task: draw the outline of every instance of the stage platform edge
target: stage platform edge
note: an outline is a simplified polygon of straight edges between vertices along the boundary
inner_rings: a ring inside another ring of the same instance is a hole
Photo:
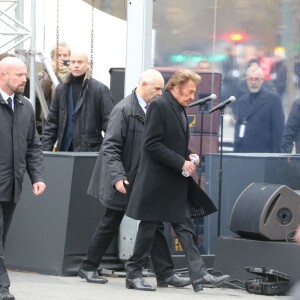
[[[244,280],[254,278],[256,276],[249,273],[245,270],[245,266],[255,266],[259,267],[262,266],[277,270],[288,274],[291,278],[291,283],[292,283],[300,279],[300,246],[294,242],[278,241],[271,241],[253,240],[236,237],[218,237],[216,253],[214,265],[214,270],[223,272],[224,274],[228,274],[234,279],[245,281]]]

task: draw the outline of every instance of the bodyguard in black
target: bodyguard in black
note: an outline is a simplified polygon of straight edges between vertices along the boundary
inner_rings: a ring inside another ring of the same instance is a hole
[[[25,87],[27,71],[24,62],[17,58],[13,57],[7,57],[0,61],[0,151],[0,235],[0,300],[12,300],[16,298],[9,292],[10,282],[4,263],[4,251],[6,238],[16,205],[20,199],[22,188],[23,177],[26,169],[31,180],[33,188],[33,193],[37,196],[43,193],[45,189],[44,178],[43,155],[40,140],[36,131],[35,122],[35,117],[32,105],[22,94]]]
[[[89,246],[87,255],[81,263],[78,275],[89,282],[96,283],[106,283],[107,279],[100,277],[97,273],[97,269],[105,252],[113,239],[118,230],[126,210],[129,197],[134,183],[139,162],[142,145],[142,137],[144,126],[145,113],[149,103],[155,98],[161,94],[164,84],[164,80],[161,74],[157,70],[149,69],[140,75],[138,87],[128,96],[117,104],[112,111],[104,139],[94,170],[88,190],[88,193],[100,200],[102,204],[106,207],[103,218],[100,222],[93,236]],[[151,254],[152,260],[157,278],[158,285],[163,286],[170,285],[180,287],[190,284],[189,279],[180,277],[174,273],[174,266],[172,261],[168,244],[164,235],[162,222],[160,223],[155,232],[155,239]],[[142,280],[137,284],[137,288],[146,290],[153,287],[147,286]]]

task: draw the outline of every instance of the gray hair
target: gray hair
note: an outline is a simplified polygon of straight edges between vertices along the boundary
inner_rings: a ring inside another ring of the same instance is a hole
[[[71,50],[67,43],[63,42],[60,42],[58,45],[59,48],[66,48],[70,56],[71,53]],[[57,50],[57,46],[54,46],[51,50],[50,55],[52,60],[54,60],[56,53]]]
[[[164,81],[162,74],[158,71],[154,69],[149,69],[140,74],[138,81],[138,84],[141,85],[143,81],[144,82],[148,82],[146,83],[151,84],[158,78],[162,78]]]
[[[258,66],[257,66],[253,65],[255,66],[251,66],[247,69],[246,76],[248,77],[250,73],[257,72],[259,73],[262,78],[264,77],[264,73],[262,69]]]

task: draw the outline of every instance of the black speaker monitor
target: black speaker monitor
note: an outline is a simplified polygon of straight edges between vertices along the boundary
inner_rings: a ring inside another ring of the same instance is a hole
[[[240,194],[233,208],[231,218],[230,229],[235,233],[242,237],[254,239],[273,240],[285,240],[291,237],[299,224],[300,206],[300,195],[286,186],[285,185],[258,183],[252,183]]]
[[[124,98],[124,87],[125,73],[125,69],[123,68],[111,68],[109,71],[111,77],[110,84],[110,89],[112,96],[114,100],[114,104],[118,103],[118,102]]]

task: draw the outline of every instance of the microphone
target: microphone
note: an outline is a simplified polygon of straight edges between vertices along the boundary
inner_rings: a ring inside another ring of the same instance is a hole
[[[187,107],[192,107],[197,105],[201,106],[205,105],[208,101],[217,99],[217,96],[214,94],[212,94],[202,99],[200,99],[188,105],[190,106]]]
[[[233,96],[230,97],[226,100],[222,102],[216,106],[212,108],[209,112],[210,113],[214,112],[214,111],[223,109],[226,106],[232,102],[233,102],[237,99]]]

